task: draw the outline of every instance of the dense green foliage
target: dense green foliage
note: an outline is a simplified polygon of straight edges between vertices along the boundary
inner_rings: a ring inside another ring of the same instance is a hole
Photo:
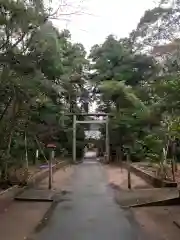
[[[7,0],[0,3],[0,80],[1,84],[0,99],[0,165],[3,170],[12,165],[27,165],[27,155],[31,161],[35,158],[35,150],[39,148],[42,154],[47,155],[44,151],[46,143],[55,142],[57,146],[57,154],[64,151],[70,154],[72,143],[72,120],[70,116],[64,116],[64,112],[80,112],[87,105],[83,96],[89,97],[85,88],[87,61],[85,58],[86,52],[81,44],[71,44],[70,33],[66,30],[60,32],[54,27],[49,19],[49,12],[45,8],[42,1],[29,1],[25,0],[15,1]],[[78,157],[82,154],[84,135],[83,129],[79,129],[79,138],[80,146],[77,151]]]
[[[163,1],[157,8],[147,11],[140,21],[136,29],[126,38],[117,40],[113,35],[107,37],[103,44],[93,46],[87,59],[83,44],[71,42],[70,32],[66,30],[60,31],[54,27],[50,19],[52,15],[51,9],[44,6],[43,1],[15,0],[1,0],[0,9],[0,82],[1,86],[0,97],[0,164],[2,172],[1,177],[7,177],[7,169],[12,165],[18,166],[23,165],[28,166],[28,162],[33,160],[37,147],[41,152],[42,156],[46,159],[46,143],[55,142],[57,146],[57,154],[71,154],[72,148],[72,117],[66,113],[89,112],[89,102],[93,100],[97,103],[97,111],[111,113],[110,126],[110,140],[111,160],[124,159],[126,154],[130,154],[133,160],[152,160],[162,163],[166,160],[167,156],[174,160],[177,156],[178,148],[180,123],[179,112],[180,95],[179,72],[179,40],[174,41],[179,31],[179,1],[173,1],[173,5],[166,5],[168,1]],[[85,143],[84,128],[80,125],[77,130],[77,157],[81,157]],[[160,60],[153,52],[156,52],[161,42]],[[174,45],[169,55],[164,53],[169,52],[169,43]],[[102,128],[102,133],[106,132]]]
[[[132,160],[138,161],[145,160],[158,162],[161,165],[167,164],[167,157],[173,162],[178,159],[179,151],[179,71],[179,39],[172,42],[173,36],[177,36],[174,31],[179,32],[177,21],[179,21],[179,1],[174,1],[173,5],[170,5],[170,1],[163,1],[158,8],[148,10],[140,21],[136,29],[132,32],[128,38],[117,40],[114,36],[109,36],[102,45],[96,45],[92,47],[90,57],[93,62],[92,66],[93,72],[91,76],[91,80],[95,87],[95,91],[98,95],[98,110],[113,113],[110,122],[110,136],[111,160],[124,159],[126,154],[130,154]],[[162,50],[156,54],[158,49]]]

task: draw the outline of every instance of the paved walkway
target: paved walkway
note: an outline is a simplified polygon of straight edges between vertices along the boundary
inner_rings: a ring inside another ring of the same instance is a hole
[[[59,203],[45,228],[32,239],[39,240],[57,240],[61,239],[66,240],[119,240],[142,240],[147,239],[141,232],[137,224],[133,220],[131,213],[123,210],[114,202],[112,191],[108,185],[104,168],[99,163],[92,160],[87,160],[80,165],[77,165],[71,180],[66,187],[69,191],[64,202]]]

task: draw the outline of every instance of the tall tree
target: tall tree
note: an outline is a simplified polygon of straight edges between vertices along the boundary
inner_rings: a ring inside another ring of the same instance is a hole
[[[0,148],[0,164],[3,171],[7,169],[7,165],[25,164],[25,147],[28,153],[33,153],[37,147],[43,148],[46,143],[50,141],[56,142],[59,152],[64,148],[69,152],[72,139],[72,122],[70,118],[64,118],[64,112],[68,112],[70,107],[73,105],[73,111],[80,111],[81,106],[84,106],[81,97],[85,89],[86,76],[85,71],[87,65],[84,48],[81,44],[71,44],[70,34],[67,30],[59,32],[52,24],[49,20],[50,14],[48,9],[43,5],[43,1],[26,1],[28,0],[12,1],[8,1],[2,1],[0,8],[0,31],[1,35],[0,44],[0,79],[1,85],[0,98],[1,102],[0,107],[0,131],[1,135]],[[83,141],[84,136],[81,132],[81,146]],[[79,149],[79,156],[82,152],[82,146]],[[4,173],[0,176],[4,177]]]

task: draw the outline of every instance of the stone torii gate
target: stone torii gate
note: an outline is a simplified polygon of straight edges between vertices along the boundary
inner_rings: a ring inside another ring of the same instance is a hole
[[[100,124],[105,124],[106,126],[106,139],[105,143],[106,149],[106,161],[110,160],[109,159],[109,126],[109,114],[105,113],[81,113],[75,114],[77,113],[71,113],[72,116],[73,114],[73,144],[72,148],[73,156],[73,162],[76,162],[76,128],[77,124],[87,124],[85,123],[91,124],[95,123]],[[86,120],[78,121],[77,118],[78,115],[85,116],[93,116],[98,117],[102,116],[106,119],[102,120]]]

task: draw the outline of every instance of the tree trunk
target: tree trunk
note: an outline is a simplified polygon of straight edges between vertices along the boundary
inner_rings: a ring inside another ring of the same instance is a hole
[[[175,143],[174,140],[172,144],[173,152],[172,150],[173,154],[171,161],[171,167],[173,180],[175,183],[175,151],[176,145],[175,147]]]
[[[171,161],[171,164],[172,176],[174,183],[176,181],[175,176],[175,163],[173,158]]]
[[[45,155],[43,149],[42,149],[40,144],[39,141],[35,135],[34,138],[37,144],[40,151],[47,163],[48,163],[48,160]]]
[[[9,109],[6,110],[8,110],[9,120],[8,124],[11,125],[6,129],[4,137],[3,136],[1,140],[4,145],[4,143],[6,144],[7,142],[7,145],[5,145],[7,148],[6,152],[6,156],[4,158],[6,162],[3,165],[1,177],[4,181],[7,181],[8,179],[8,161],[10,157],[10,153],[12,138],[14,130],[16,114],[18,110],[18,106],[19,106],[17,102],[16,94],[15,94],[11,102],[12,102],[11,106],[9,103]],[[3,130],[2,128],[1,130]],[[8,119],[7,120],[8,122]],[[3,162],[3,159],[2,160]]]
[[[25,158],[26,168],[28,169],[29,168],[28,157],[27,144],[27,136],[25,131],[25,141],[24,139],[25,143]]]
[[[0,117],[0,122],[1,122],[7,111],[12,101],[12,97],[10,97],[8,102],[5,107]]]

